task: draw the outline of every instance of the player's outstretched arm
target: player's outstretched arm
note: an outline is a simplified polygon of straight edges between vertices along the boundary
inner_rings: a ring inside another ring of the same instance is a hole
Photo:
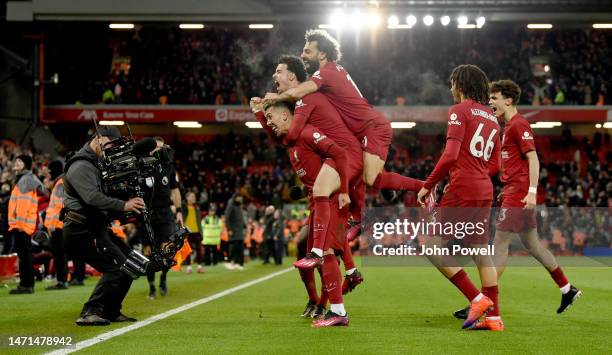
[[[318,88],[317,84],[312,81],[308,80],[300,84],[296,87],[287,90],[281,94],[271,93],[267,93],[263,101],[269,102],[288,101],[296,101],[300,99],[309,94],[316,92]]]
[[[453,166],[458,158],[462,142],[457,139],[449,138],[447,141],[446,146],[439,160],[434,169],[427,179],[424,185],[425,189],[429,190],[437,183],[445,177]]]

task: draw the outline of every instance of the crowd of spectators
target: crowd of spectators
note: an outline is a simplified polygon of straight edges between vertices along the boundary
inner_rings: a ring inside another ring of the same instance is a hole
[[[286,227],[284,234],[289,241],[296,234],[308,213],[305,205],[294,204],[289,195],[291,187],[299,183],[292,171],[283,148],[270,143],[263,134],[236,135],[228,134],[221,136],[213,136],[196,143],[174,142],[175,160],[183,197],[190,192],[195,193],[197,206],[203,215],[214,209],[221,216],[232,196],[237,193],[243,196],[245,217],[248,229],[246,243],[253,257],[261,256],[264,251],[262,244],[265,239],[263,228],[266,223],[266,207],[273,206],[284,215]],[[611,205],[612,181],[610,177],[611,145],[609,134],[596,133],[593,137],[572,138],[571,132],[566,131],[559,137],[545,138],[550,142],[548,150],[540,149],[541,172],[538,197],[539,211],[539,229],[543,240],[556,245],[559,252],[579,251],[586,246],[612,246],[609,209]],[[424,180],[434,167],[442,145],[433,143],[443,140],[442,136],[420,136],[417,130],[411,130],[394,137],[398,144],[392,145],[386,169]],[[7,226],[6,211],[14,177],[12,166],[15,157],[21,154],[34,155],[33,171],[44,182],[48,180],[47,165],[54,157],[44,154],[37,154],[28,148],[17,145],[10,141],[3,141],[0,147],[0,184],[1,188],[0,235],[6,235]],[[372,207],[389,205],[377,192],[372,190],[368,194],[367,205]],[[415,193],[402,193],[400,203],[404,208],[416,206]],[[573,159],[559,160],[551,159],[555,149],[562,149],[573,155]],[[496,180],[496,194],[501,191],[501,184]],[[417,144],[425,140],[430,140],[433,144]]]
[[[451,69],[459,64],[470,63],[481,66],[492,80],[511,78],[520,84],[524,92],[522,103],[538,105],[562,104],[587,105],[611,103],[612,60],[609,55],[610,32],[591,29],[563,29],[548,31],[530,31],[514,25],[488,25],[483,30],[463,31],[455,29],[416,29],[412,31],[392,31],[373,34],[361,33],[358,38],[350,32],[343,32],[340,38],[344,55],[341,63],[348,69],[364,96],[374,105],[417,104],[446,104],[451,101],[447,82]],[[60,72],[60,86],[49,88],[49,103],[188,104],[214,104],[247,105],[249,97],[271,90],[271,75],[275,59],[282,53],[300,54],[303,38],[303,28],[281,26],[271,31],[250,31],[238,28],[208,27],[200,31],[183,31],[176,28],[145,26],[132,32],[111,32],[99,37],[98,50],[104,50],[97,58],[89,58],[81,53],[66,57],[62,48],[74,45],[68,41],[69,33],[50,37],[48,60],[53,70]],[[97,64],[87,65],[89,59]]]

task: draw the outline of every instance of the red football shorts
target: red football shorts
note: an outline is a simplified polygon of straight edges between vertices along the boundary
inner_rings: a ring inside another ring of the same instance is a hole
[[[438,207],[438,215],[437,222],[442,223],[443,229],[442,237],[448,240],[455,239],[459,240],[464,244],[488,244],[489,238],[489,223],[492,200],[466,200],[451,192],[444,195]],[[449,224],[452,224],[452,228]]]
[[[385,118],[385,121],[380,123],[376,122],[367,128],[362,135],[358,137],[361,143],[362,150],[371,154],[379,156],[383,161],[387,160],[388,151],[392,140],[393,132],[390,124]]]
[[[499,211],[496,224],[497,230],[505,232],[520,233],[526,232],[537,227],[536,215],[536,211],[523,208],[526,205],[520,201],[525,197],[525,194],[513,194],[515,195],[503,196],[502,205]]]

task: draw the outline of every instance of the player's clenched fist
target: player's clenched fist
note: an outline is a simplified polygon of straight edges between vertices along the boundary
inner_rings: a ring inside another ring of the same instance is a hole
[[[250,107],[253,113],[255,113],[263,111],[263,100],[259,97],[254,97],[250,99]]]

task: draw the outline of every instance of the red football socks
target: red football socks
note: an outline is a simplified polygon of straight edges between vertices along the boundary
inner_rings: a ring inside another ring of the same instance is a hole
[[[477,296],[481,293],[474,285],[469,278],[466,272],[462,269],[454,275],[449,279],[464,295],[468,300],[470,302]]]
[[[373,187],[379,189],[402,190],[414,191],[418,191],[424,186],[424,181],[419,180],[408,177],[395,173],[385,171],[381,171],[374,182]]]
[[[305,286],[310,301],[314,302],[318,302],[319,298],[317,292],[315,279],[314,274],[314,269],[298,269],[302,280]]]
[[[327,231],[330,219],[330,201],[329,197],[322,196],[314,197],[314,207],[315,215],[314,213],[313,240],[313,248],[322,250],[324,248],[325,238]]]
[[[323,281],[324,287],[328,295],[331,304],[343,304],[342,291],[342,278],[339,266],[338,265],[338,261],[335,255],[324,255],[324,262],[322,267],[323,271]]]
[[[346,271],[353,269],[354,267],[355,269],[355,265],[352,253],[352,251],[349,244],[348,238],[345,238],[344,248],[342,256],[342,260]]]
[[[561,268],[557,267],[556,269],[550,272],[549,272],[551,276],[560,289],[561,288],[569,283]]]
[[[321,296],[320,296],[318,304],[323,306],[326,307],[328,302],[329,296],[325,288],[325,285],[323,276],[323,272],[322,268],[318,268],[319,273],[322,285],[321,290]]]
[[[498,286],[492,286],[490,287],[483,287],[482,289],[482,293],[490,299],[494,303],[493,310],[487,313],[487,317],[492,317],[499,316],[500,314],[499,310],[498,297]]]

